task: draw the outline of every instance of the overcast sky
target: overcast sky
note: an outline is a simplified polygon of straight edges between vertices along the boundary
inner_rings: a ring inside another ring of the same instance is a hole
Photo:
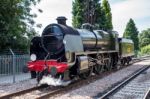
[[[133,18],[137,27],[139,31],[149,28],[150,28],[150,0],[109,0],[109,1],[111,8],[112,15],[113,21],[114,30],[118,31],[120,36],[122,36],[123,33],[126,25],[130,18]],[[42,31],[45,26],[51,23],[56,23],[56,20],[57,16],[66,16],[68,20],[67,19],[67,24],[71,26],[72,24],[72,13],[71,15],[72,7],[72,0],[41,0],[41,2],[35,7],[38,8],[39,8],[43,10],[43,13],[38,13],[38,17],[34,20],[38,23],[41,23],[43,27],[40,29],[38,29],[40,33],[40,35]],[[33,12],[36,12],[36,9],[33,8]]]

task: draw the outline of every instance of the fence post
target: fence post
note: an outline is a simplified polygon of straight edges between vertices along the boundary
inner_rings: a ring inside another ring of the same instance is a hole
[[[15,68],[16,64],[15,55],[11,48],[9,48],[10,51],[13,57],[13,83],[15,83]]]

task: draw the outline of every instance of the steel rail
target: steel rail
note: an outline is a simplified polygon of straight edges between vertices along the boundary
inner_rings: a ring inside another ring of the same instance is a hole
[[[40,96],[35,99],[48,99],[48,98],[57,94],[58,94],[66,89],[67,88],[59,88],[61,89],[57,89],[47,93]]]
[[[149,89],[145,95],[143,99],[149,99],[150,97],[150,87]]]
[[[75,88],[75,85],[78,89],[80,83],[81,87],[82,86],[84,82],[85,84],[86,80],[78,80],[76,81],[75,81],[71,84],[67,86],[62,87],[51,91],[41,95],[36,98],[37,99],[48,99],[48,98],[63,92],[68,91],[74,88]]]
[[[76,81],[72,84],[71,84],[66,87],[61,88],[57,89],[51,91],[41,95],[42,96],[37,97],[37,99],[43,99],[48,98],[59,93],[64,91],[69,90],[75,86],[75,83],[79,83],[83,81],[84,80],[78,80]],[[38,90],[43,88],[43,86],[39,86],[37,87],[38,86],[31,88],[23,90],[9,94],[1,96],[0,95],[0,99],[10,99],[12,97],[20,96],[20,95],[28,93],[33,91]],[[136,60],[132,62],[135,63],[140,61],[144,60],[146,59],[133,59]],[[131,64],[133,63],[129,64],[129,65],[133,65]],[[121,69],[120,67],[119,71]],[[102,73],[105,74],[105,73],[106,72]],[[123,67],[125,67],[124,65]],[[114,72],[113,70],[112,72]],[[95,78],[97,78],[96,76]],[[107,76],[107,73],[106,74]]]
[[[58,89],[52,91],[42,95],[36,98],[37,99],[47,99],[51,97],[64,91],[65,91],[69,90],[75,86],[77,85],[75,84],[82,82],[82,80],[78,80],[80,81],[75,81],[77,82],[66,87]],[[135,63],[143,60],[144,59],[141,60],[137,59],[132,63]],[[128,64],[131,65],[133,64]],[[124,65],[123,67],[125,67]]]
[[[144,66],[144,67],[140,69],[135,73],[131,76],[116,86],[106,93],[99,98],[102,99],[108,99],[108,97],[109,97],[115,93],[120,89],[127,84],[132,80],[138,76],[139,75],[150,67],[150,66]]]
[[[38,86],[34,87],[23,90],[9,94],[1,96],[0,95],[0,99],[10,99],[12,97],[16,96],[20,96],[20,95],[28,93],[32,91],[41,89],[42,88],[47,87],[45,86]]]

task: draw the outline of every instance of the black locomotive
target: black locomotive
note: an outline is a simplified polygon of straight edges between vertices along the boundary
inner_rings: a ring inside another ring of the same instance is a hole
[[[41,80],[44,75],[53,75],[51,76],[57,78],[61,75],[62,76],[62,80],[67,79],[73,79],[73,78],[78,76],[81,78],[85,78],[89,77],[92,73],[98,74],[105,70],[109,70],[117,68],[117,64],[119,60],[123,65],[128,64],[130,64],[129,63],[134,55],[134,48],[132,40],[122,38],[118,38],[118,33],[115,31],[111,31],[107,32],[102,30],[93,30],[91,25],[87,23],[83,25],[81,29],[75,29],[66,25],[66,18],[64,17],[59,17],[57,18],[58,24],[51,24],[46,27],[40,37],[34,37],[31,42],[30,53],[31,57],[31,61],[29,62],[28,63],[28,67],[31,72],[31,74],[32,78],[33,78],[37,77],[39,82]]]

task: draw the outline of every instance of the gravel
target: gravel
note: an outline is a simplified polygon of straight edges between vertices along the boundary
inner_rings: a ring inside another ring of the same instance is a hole
[[[37,81],[34,79],[31,79],[23,81],[13,84],[7,84],[3,85],[5,84],[1,85],[0,86],[0,96],[1,96],[15,92],[30,88],[31,88],[37,85]]]
[[[128,99],[143,99],[147,91],[149,90],[150,86],[150,69],[148,69],[148,70],[144,72],[137,77],[128,84],[115,94],[114,95],[109,98],[111,99],[124,99],[128,97]]]
[[[55,99],[53,98],[58,99],[76,99],[74,98],[79,99],[77,98],[84,99],[90,99],[94,97],[95,96],[97,96],[97,94],[102,93],[108,89],[109,88],[113,86],[113,85],[127,77],[137,70],[141,68],[145,65],[150,65],[150,60],[144,60],[144,61],[133,64],[133,65],[118,71],[107,76],[94,82],[89,84],[89,85],[84,86],[75,90],[73,90],[64,94],[60,94],[56,96],[50,98]]]
[[[95,82],[89,84],[77,89],[73,90],[69,92],[64,93],[66,94],[61,94],[51,97],[52,99],[56,98],[57,99],[71,99],[69,98],[74,99],[91,99],[99,93],[101,93],[111,87],[116,83],[122,80],[128,76],[130,75],[137,70],[141,68],[145,65],[149,65],[150,64],[150,60],[144,60],[144,61],[133,64],[133,65],[118,71],[107,76],[95,81]],[[36,86],[37,83],[35,79],[32,79],[28,80],[13,84],[0,85],[0,96],[14,92],[30,88]],[[21,97],[24,99],[27,99],[26,95],[25,97]]]

